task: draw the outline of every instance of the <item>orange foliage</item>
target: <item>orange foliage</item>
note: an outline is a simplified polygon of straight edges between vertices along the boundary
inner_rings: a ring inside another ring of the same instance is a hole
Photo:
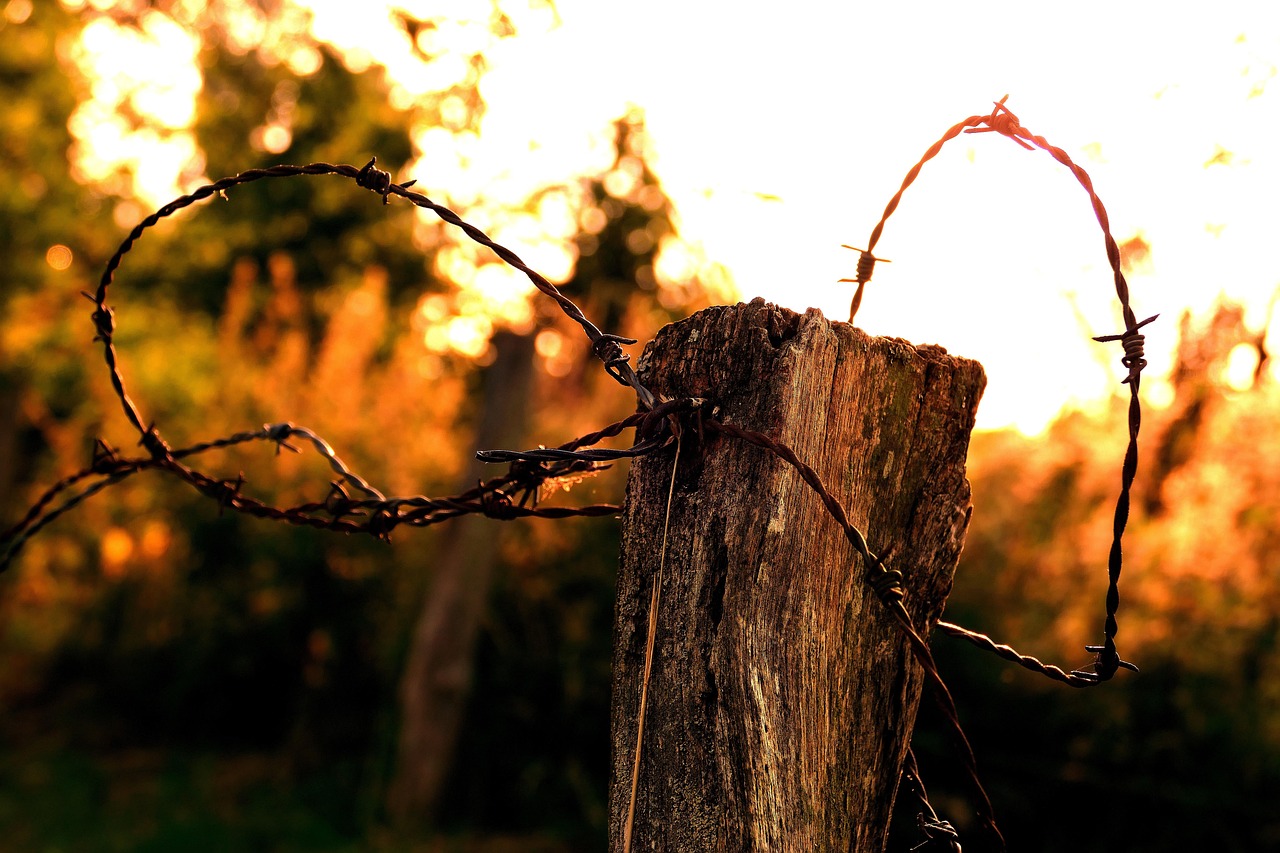
[[[324,435],[357,472],[396,494],[443,493],[452,487],[467,451],[459,446],[457,422],[467,403],[466,368],[422,370],[419,362],[428,357],[418,336],[390,319],[385,270],[370,265],[359,282],[337,283],[314,301],[297,288],[292,259],[278,252],[268,260],[265,281],[253,260],[241,258],[232,268],[222,313],[214,322],[158,299],[122,298],[120,350],[125,376],[148,417],[154,417],[177,447],[288,419]],[[29,542],[0,602],[0,620],[18,647],[39,656],[58,647],[76,623],[75,615],[113,584],[141,579],[159,614],[190,554],[189,533],[176,515],[183,490],[145,473],[84,504]],[[137,435],[129,435],[97,353],[88,343],[90,328],[82,301],[49,289],[12,298],[9,317],[0,329],[0,345],[31,378],[19,397],[19,417],[36,429],[51,453],[52,470],[36,473],[28,503],[46,484],[87,464],[92,437],[99,435],[131,454]],[[269,446],[251,445],[204,456],[201,463],[216,476],[246,475],[245,491],[280,504],[323,499],[333,472],[313,454],[274,454]]]
[[[1280,418],[1280,391],[1260,369],[1250,390],[1235,393],[1221,383],[1223,365],[1236,345],[1259,340],[1244,327],[1239,308],[1224,305],[1203,330],[1186,320],[1173,380],[1176,397],[1169,408],[1145,414],[1133,509],[1125,539],[1118,644],[1126,659],[1172,660],[1192,671],[1239,672],[1251,656],[1280,675],[1280,656],[1266,654],[1266,636],[1275,629],[1280,609],[1280,463],[1280,439],[1273,426]],[[1084,662],[1081,645],[1100,638],[1111,523],[1125,433],[1125,407],[1118,401],[1105,417],[1065,416],[1040,440],[1009,433],[977,434],[971,446],[969,470],[975,505],[973,522],[951,607],[977,609],[986,629],[1028,652],[1076,665]]]

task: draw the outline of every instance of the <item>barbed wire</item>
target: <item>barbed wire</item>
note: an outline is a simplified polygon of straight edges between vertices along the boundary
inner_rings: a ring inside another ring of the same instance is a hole
[[[744,429],[719,421],[706,422],[705,429],[734,437],[768,451],[793,467],[821,500],[863,562],[866,581],[892,618],[897,629],[907,641],[916,661],[922,668],[933,689],[929,692],[943,715],[971,786],[978,817],[1004,848],[1004,840],[995,822],[991,803],[978,775],[974,753],[960,722],[954,700],[938,669],[929,645],[916,629],[904,604],[905,594],[901,570],[887,568],[881,557],[871,551],[862,532],[851,523],[840,501],[829,492],[817,472],[798,458],[792,449],[762,433]]]
[[[943,630],[1036,672],[1074,686],[1085,686],[1084,682],[1108,681],[1121,668],[1137,671],[1137,666],[1120,658],[1115,641],[1118,632],[1119,582],[1123,566],[1122,541],[1130,510],[1130,494],[1138,463],[1138,439],[1141,423],[1139,392],[1141,372],[1147,365],[1143,349],[1145,338],[1140,330],[1158,318],[1157,314],[1138,322],[1130,304],[1129,288],[1123,273],[1119,248],[1110,230],[1109,217],[1086,171],[1064,151],[1023,127],[1015,114],[1006,105],[1008,94],[994,103],[990,114],[970,116],[948,129],[910,169],[870,234],[866,249],[861,252],[855,278],[842,280],[858,283],[851,304],[850,323],[852,323],[878,259],[872,254],[890,217],[897,208],[907,188],[915,181],[925,163],[937,155],[946,143],[963,133],[999,133],[1028,150],[1042,149],[1069,169],[1085,190],[1103,234],[1106,254],[1113,273],[1114,286],[1125,326],[1123,333],[1093,337],[1096,342],[1121,342],[1125,353],[1120,362],[1129,371],[1123,382],[1129,386],[1128,441],[1121,471],[1121,486],[1114,512],[1112,542],[1108,558],[1108,584],[1104,602],[1103,643],[1084,647],[1095,655],[1092,671],[1074,670],[1069,674],[977,634],[947,623]]]
[[[850,324],[854,319],[878,260],[873,251],[888,220],[925,163],[938,154],[945,143],[962,133],[998,132],[1028,150],[1041,148],[1070,169],[1087,193],[1104,237],[1106,251],[1126,328],[1123,333],[1093,337],[1098,342],[1121,341],[1124,351],[1121,363],[1129,372],[1123,381],[1129,388],[1128,442],[1121,472],[1121,485],[1113,520],[1113,537],[1108,559],[1108,583],[1104,601],[1104,642],[1084,646],[1094,657],[1090,670],[1076,669],[1068,672],[976,632],[948,622],[939,622],[936,628],[1048,678],[1079,688],[1093,687],[1110,680],[1119,669],[1138,671],[1137,665],[1120,658],[1114,639],[1118,633],[1119,581],[1122,568],[1122,542],[1129,512],[1131,488],[1136,474],[1141,413],[1139,394],[1141,372],[1146,366],[1141,329],[1158,318],[1157,314],[1138,322],[1131,307],[1128,286],[1121,268],[1119,249],[1110,231],[1109,217],[1085,170],[1073,162],[1067,153],[1026,130],[1005,103],[1008,95],[995,102],[991,114],[971,116],[948,129],[909,171],[870,235],[866,249],[853,249],[860,252],[855,278],[840,280],[858,284],[851,302]],[[936,666],[929,647],[915,629],[905,608],[901,571],[889,568],[868,546],[863,534],[849,522],[841,503],[825,488],[819,476],[787,447],[766,436],[707,417],[698,419],[700,428],[729,435],[765,449],[793,466],[819,497],[862,559],[866,572],[865,580],[888,610],[934,689],[930,692],[937,703],[958,750],[971,785],[978,815],[1002,849],[1005,844],[993,817],[990,801],[979,779],[973,752],[960,724],[954,701]],[[501,459],[522,458],[520,454],[506,453]]]
[[[462,230],[469,238],[493,250],[504,261],[524,273],[538,290],[555,300],[565,314],[581,327],[610,376],[635,391],[640,408],[652,410],[656,400],[639,381],[620,346],[637,341],[600,331],[568,297],[516,255],[447,208],[408,188],[416,182],[392,183],[389,173],[376,168],[376,156],[359,169],[345,164],[282,165],[245,171],[199,188],[164,205],[138,223],[108,260],[95,293],[83,295],[93,303],[94,340],[101,343],[113,388],[128,421],[137,430],[148,457],[123,459],[99,439],[90,465],[50,487],[20,521],[0,535],[0,546],[8,546],[0,560],[0,572],[5,570],[31,538],[58,517],[103,490],[145,470],[164,470],[218,501],[220,506],[253,516],[343,532],[367,532],[383,538],[399,525],[425,526],[465,514],[478,513],[500,518],[616,515],[618,506],[602,504],[576,508],[535,506],[537,493],[551,481],[597,471],[599,462],[631,455],[621,451],[595,451],[591,460],[571,460],[559,465],[524,464],[505,476],[482,483],[475,489],[447,498],[412,497],[391,499],[348,468],[325,439],[307,428],[283,422],[175,451],[168,445],[154,421],[147,424],[126,387],[115,342],[117,318],[107,299],[118,269],[141,236],[160,221],[205,198],[222,197],[233,187],[268,179],[331,175],[345,177],[381,196],[385,204],[391,194],[403,197]],[[256,440],[274,441],[278,449],[298,450],[287,442],[292,437],[309,442],[339,475],[325,501],[280,508],[242,494],[243,476],[231,481],[215,479],[178,461],[204,452]],[[565,448],[576,449],[625,430],[630,423],[570,442]],[[54,507],[51,503],[63,492],[96,475],[99,480],[75,492]],[[368,497],[363,500],[352,500],[344,485],[350,485]]]
[[[897,208],[906,189],[915,181],[925,163],[937,155],[945,144],[962,133],[998,133],[1027,150],[1041,149],[1070,170],[1087,194],[1101,230],[1125,329],[1122,333],[1094,337],[1095,342],[1121,342],[1124,352],[1121,362],[1128,372],[1123,382],[1129,387],[1128,439],[1121,469],[1121,485],[1113,515],[1112,540],[1108,555],[1107,587],[1104,599],[1103,643],[1085,645],[1085,650],[1095,656],[1090,669],[1063,670],[969,629],[947,622],[938,622],[938,629],[1036,673],[1076,688],[1092,687],[1109,680],[1120,668],[1137,672],[1138,666],[1119,657],[1115,639],[1118,633],[1119,583],[1123,565],[1122,540],[1129,516],[1131,487],[1136,476],[1141,415],[1139,392],[1142,371],[1147,365],[1143,349],[1145,338],[1140,330],[1158,318],[1156,314],[1139,322],[1130,304],[1129,288],[1123,273],[1119,249],[1110,229],[1109,216],[1086,171],[1063,150],[1027,130],[1006,104],[1007,94],[994,104],[990,114],[970,116],[947,130],[910,169],[869,236],[866,249],[854,249],[860,253],[855,277],[841,280],[858,284],[851,301],[849,323],[853,322],[877,262],[884,260],[873,255],[888,219]],[[919,788],[921,797],[927,799],[921,782]]]
[[[926,640],[916,628],[906,607],[902,573],[876,554],[815,471],[786,446],[767,435],[718,420],[715,402],[699,399],[661,400],[642,384],[621,347],[637,341],[598,330],[575,304],[516,255],[449,209],[410,189],[414,181],[397,184],[371,160],[360,169],[344,164],[283,165],[245,171],[204,186],[161,207],[136,225],[109,260],[94,294],[83,294],[95,305],[91,317],[117,397],[147,456],[124,457],[99,438],[88,466],[47,488],[20,521],[0,535],[2,573],[32,537],[79,504],[138,473],[155,470],[175,476],[225,509],[285,523],[386,538],[399,526],[425,527],[471,513],[499,519],[618,515],[620,506],[539,507],[539,494],[556,483],[596,473],[613,460],[642,457],[670,446],[686,428],[750,443],[790,465],[816,494],[863,562],[866,582],[885,607],[924,673],[969,778],[976,813],[1003,850],[1004,844],[955,705]],[[154,421],[147,424],[125,385],[115,344],[116,316],[106,297],[124,258],[149,227],[196,202],[261,179],[338,175],[378,194],[386,205],[393,194],[433,213],[526,275],[537,290],[551,298],[583,331],[610,376],[636,393],[637,413],[555,447],[523,451],[487,450],[476,454],[482,461],[509,463],[508,472],[451,497],[389,497],[347,466],[324,438],[308,428],[283,422],[178,449],[168,446]],[[1122,566],[1121,543],[1129,512],[1129,493],[1136,471],[1141,412],[1138,397],[1141,370],[1146,366],[1140,329],[1155,319],[1136,320],[1105,210],[1087,175],[1066,153],[1025,130],[1005,104],[1006,95],[988,115],[970,117],[950,128],[908,173],[860,252],[851,307],[851,323],[879,258],[872,254],[888,219],[923,166],[960,132],[996,132],[1029,149],[1041,148],[1070,169],[1088,193],[1104,235],[1126,331],[1094,340],[1122,342],[1130,392],[1129,436],[1113,524],[1102,644],[1085,646],[1096,655],[1092,671],[1064,671],[953,623],[939,622],[938,629],[1045,676],[1075,687],[1092,687],[1109,680],[1119,668],[1137,670],[1116,652],[1118,584]],[[324,500],[282,508],[244,494],[244,474],[232,480],[213,477],[181,461],[212,451],[260,440],[299,453],[290,438],[308,443],[338,475]],[[636,433],[630,448],[599,448],[594,446],[631,428]],[[954,831],[929,808],[933,838],[954,837]],[[927,797],[912,758],[907,768],[927,806]],[[366,497],[353,499],[348,485]]]
[[[22,519],[0,535],[0,545],[8,543],[8,550],[0,560],[0,573],[9,567],[27,542],[51,522],[108,487],[144,471],[159,470],[174,474],[223,507],[261,518],[347,533],[368,533],[385,539],[396,526],[425,527],[462,515],[477,513],[498,519],[589,517],[616,515],[622,508],[611,503],[572,507],[537,507],[538,494],[556,484],[607,468],[595,460],[561,460],[554,465],[528,464],[513,465],[508,474],[480,482],[477,486],[458,495],[439,498],[420,496],[387,498],[343,464],[326,441],[308,429],[288,424],[273,424],[252,432],[246,432],[168,452],[168,457],[121,457],[99,438],[91,465],[55,483],[38,499]],[[297,452],[286,440],[294,436],[306,437],[342,477],[332,482],[326,500],[279,508],[243,494],[244,475],[233,481],[213,478],[176,461],[205,452],[255,440],[265,440]],[[593,434],[595,441],[623,432],[632,416]],[[60,493],[95,475],[100,479],[51,507]],[[565,452],[592,442],[592,436],[584,436],[561,446]],[[365,499],[352,499],[344,484],[344,480],[371,496]]]
[[[940,819],[929,800],[927,791],[921,778],[913,750],[908,747],[902,773],[902,780],[907,792],[915,797],[920,805],[920,810],[917,814],[917,825],[924,840],[909,850],[928,853],[962,853],[958,833],[950,822]]]

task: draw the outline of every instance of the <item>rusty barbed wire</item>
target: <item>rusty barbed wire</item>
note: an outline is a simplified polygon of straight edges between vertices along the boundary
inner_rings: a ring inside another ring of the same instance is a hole
[[[1100,683],[1093,673],[1088,673],[1078,670],[1067,672],[1056,666],[1044,663],[1034,657],[1020,653],[1011,646],[997,643],[988,636],[949,622],[939,621],[934,628],[947,634],[964,640],[980,648],[1031,671],[1073,687],[1083,688],[1096,686]],[[1125,661],[1119,661],[1117,666],[1137,672],[1138,668],[1132,663]],[[1087,646],[1088,651],[1100,651],[1095,647]]]
[[[613,503],[573,507],[537,507],[539,493],[560,481],[577,478],[606,468],[596,461],[566,460],[553,464],[515,464],[507,474],[487,480],[460,494],[441,498],[419,496],[387,498],[344,465],[326,441],[307,428],[283,422],[169,452],[165,455],[130,458],[122,457],[101,439],[96,441],[91,465],[60,480],[42,494],[19,522],[0,534],[0,546],[8,546],[0,560],[0,572],[6,570],[30,539],[59,517],[109,487],[146,470],[161,470],[175,475],[221,506],[255,517],[347,533],[365,533],[384,538],[397,526],[425,527],[463,515],[477,513],[498,519],[592,517],[615,515],[622,509]],[[181,464],[177,460],[251,441],[268,441],[297,452],[287,441],[291,437],[305,437],[343,478],[332,483],[326,500],[281,508],[242,494],[243,474],[233,481],[217,479]],[[643,412],[566,443],[561,449],[571,450],[598,442],[650,417]],[[100,478],[53,507],[55,498],[83,481],[96,476]],[[371,496],[354,501],[342,485],[345,480]]]
[[[621,349],[621,344],[635,344],[636,340],[602,332],[586,318],[580,308],[549,281],[531,268],[515,253],[494,241],[480,229],[466,222],[452,210],[409,188],[417,181],[393,184],[389,173],[376,168],[376,156],[359,169],[347,164],[312,163],[304,166],[284,165],[248,170],[201,187],[166,204],[142,220],[125,238],[107,263],[95,294],[83,294],[96,305],[92,317],[97,334],[94,340],[102,342],[113,386],[129,421],[146,440],[155,425],[144,427],[141,415],[127,393],[114,344],[115,314],[106,301],[109,288],[124,258],[143,233],[161,220],[201,200],[215,195],[224,197],[227,189],[260,180],[303,176],[336,175],[350,179],[381,196],[385,204],[390,195],[401,196],[417,206],[429,210],[444,221],[460,229],[472,240],[494,251],[503,261],[522,272],[538,290],[553,299],[565,314],[583,329],[595,353],[615,380],[634,389],[641,407],[652,408],[656,398],[641,383],[629,364],[629,357]],[[148,446],[155,453],[165,452],[158,434]]]
[[[659,404],[557,447],[517,455],[498,450],[476,454],[486,461],[511,461],[510,473],[483,482],[459,495],[441,498],[418,496],[388,498],[347,466],[327,441],[310,429],[284,422],[175,450],[167,446],[154,422],[143,429],[138,409],[126,392],[112,338],[115,328],[115,312],[105,304],[106,289],[122,259],[147,226],[202,197],[260,177],[354,172],[353,168],[314,163],[309,167],[286,167],[248,172],[214,183],[165,206],[136,227],[107,265],[91,316],[97,333],[95,339],[104,343],[113,384],[127,416],[141,434],[140,444],[149,452],[147,457],[123,458],[100,438],[96,441],[90,465],[54,484],[37,500],[22,519],[0,535],[0,546],[8,546],[0,558],[0,573],[10,565],[30,539],[56,519],[98,493],[144,470],[161,470],[173,474],[218,503],[220,511],[228,508],[255,517],[347,533],[367,533],[384,539],[398,526],[423,527],[475,512],[495,519],[593,517],[616,515],[621,508],[613,503],[574,507],[538,507],[538,494],[557,482],[577,479],[608,467],[604,462],[643,455],[665,445],[652,435],[664,419],[688,403],[674,400]],[[298,451],[288,439],[303,438],[340,474],[325,500],[281,508],[243,494],[244,475],[233,481],[217,479],[182,464],[177,460],[251,441],[271,441],[280,450]],[[644,439],[628,450],[584,449],[635,426]],[[50,505],[60,494],[94,475],[101,478],[55,506]],[[390,191],[389,179],[375,178],[363,178],[370,189]],[[343,486],[344,481],[369,496],[355,501]],[[631,371],[624,358],[616,361],[613,368]],[[628,340],[601,334],[600,338],[615,342]]]
[[[61,515],[110,486],[144,470],[164,470],[218,501],[221,507],[272,520],[350,532],[367,532],[384,537],[399,525],[423,526],[476,511],[499,518],[532,517],[559,518],[571,515],[604,515],[618,512],[615,505],[537,508],[535,494],[547,481],[596,470],[595,463],[635,453],[594,451],[592,460],[566,460],[567,466],[523,465],[517,472],[482,483],[474,490],[448,498],[390,498],[348,468],[325,439],[309,429],[286,422],[173,451],[154,422],[147,423],[126,388],[114,339],[117,329],[116,313],[107,302],[109,289],[128,252],[151,226],[202,199],[225,195],[230,188],[265,179],[328,175],[345,177],[381,196],[385,204],[393,194],[432,212],[524,273],[539,291],[554,299],[564,313],[581,327],[609,375],[635,391],[639,407],[651,411],[657,400],[640,382],[621,347],[636,340],[602,332],[589,321],[578,306],[516,255],[447,208],[410,189],[415,180],[396,185],[388,172],[376,168],[376,156],[359,169],[345,164],[314,163],[248,170],[201,187],[166,204],[139,222],[108,260],[95,292],[82,294],[93,303],[94,340],[101,343],[112,386],[128,421],[138,432],[146,458],[121,459],[99,439],[90,465],[50,487],[15,525],[0,535],[0,546],[9,546],[0,558],[0,572],[6,568],[29,539]],[[289,438],[306,440],[324,457],[339,476],[325,501],[281,508],[243,495],[244,476],[233,482],[215,479],[178,461],[211,450],[255,440],[270,440],[280,448],[296,451]],[[569,442],[568,449],[577,449],[621,432],[623,426]],[[50,505],[63,492],[96,475],[100,480],[74,493],[56,507]],[[352,501],[341,484],[349,484],[368,496],[368,500]],[[346,518],[358,512],[367,518],[361,523]]]
[[[909,850],[929,853],[962,853],[959,835],[950,822],[940,819],[929,800],[927,792],[920,774],[913,750],[908,746],[901,777],[908,790],[919,802],[920,810],[917,814],[917,825],[924,840]]]
[[[991,113],[971,116],[953,125],[929,148],[907,174],[872,231],[865,250],[861,251],[855,282],[859,284],[851,303],[850,324],[854,319],[876,260],[872,253],[890,216],[897,208],[906,189],[915,181],[925,163],[937,155],[946,143],[962,133],[998,133],[1028,150],[1039,148],[1067,167],[1085,190],[1104,237],[1104,242],[1125,327],[1123,333],[1093,337],[1098,342],[1121,342],[1125,353],[1120,362],[1129,371],[1123,382],[1129,387],[1128,442],[1121,471],[1121,486],[1114,513],[1112,542],[1108,558],[1108,584],[1104,602],[1103,643],[1084,647],[1095,656],[1091,670],[1074,670],[1069,674],[973,632],[950,625],[944,631],[1043,675],[1075,686],[1106,681],[1122,668],[1136,671],[1136,666],[1120,658],[1115,641],[1118,632],[1119,584],[1123,564],[1122,541],[1129,514],[1131,486],[1136,475],[1141,414],[1139,395],[1141,372],[1146,366],[1142,328],[1157,319],[1157,314],[1138,322],[1130,304],[1129,289],[1123,273],[1119,248],[1110,230],[1109,216],[1086,171],[1064,151],[1023,127],[1017,116],[1006,105],[1008,94],[994,103]]]
[[[761,433],[709,418],[703,426],[708,432],[725,434],[764,449],[793,467],[817,495],[863,561],[866,581],[891,616],[896,627],[908,643],[914,658],[923,670],[932,688],[929,692],[943,716],[949,733],[961,758],[979,819],[1003,849],[1004,839],[995,822],[992,805],[978,774],[974,752],[961,724],[954,700],[938,669],[929,645],[917,630],[904,604],[903,576],[899,570],[888,568],[880,556],[871,551],[863,534],[849,519],[840,501],[828,490],[817,472],[798,458],[791,448]]]
[[[937,667],[927,641],[916,628],[905,605],[902,573],[877,555],[814,470],[787,447],[769,436],[717,420],[714,402],[698,399],[660,400],[641,383],[621,347],[636,340],[601,332],[569,298],[510,251],[445,207],[410,189],[414,181],[397,184],[371,160],[360,169],[344,164],[283,165],[246,171],[200,188],[165,205],[137,224],[110,259],[94,294],[83,294],[95,305],[91,317],[114,390],[147,455],[128,459],[98,439],[89,466],[49,486],[19,522],[0,535],[2,572],[33,536],[60,516],[113,485],[143,471],[158,470],[176,476],[226,509],[274,521],[385,538],[399,526],[423,527],[475,512],[498,520],[616,515],[622,508],[609,504],[569,507],[538,507],[539,494],[551,485],[600,471],[608,461],[645,456],[671,445],[684,428],[725,436],[752,444],[788,463],[817,495],[864,563],[864,579],[888,612],[924,672],[964,765],[979,818],[1004,847],[953,699]],[[255,180],[338,174],[381,196],[385,205],[393,194],[430,211],[520,271],[582,329],[609,376],[635,392],[639,412],[556,447],[521,451],[490,450],[476,455],[485,462],[509,462],[508,472],[451,497],[388,497],[349,468],[325,439],[307,428],[284,422],[175,450],[168,446],[154,422],[147,424],[125,387],[114,342],[116,316],[106,299],[115,274],[136,241],[157,222],[201,200]],[[1136,321],[1105,210],[1086,173],[1063,152],[1025,130],[1000,99],[989,115],[969,117],[948,130],[908,173],[859,255],[851,322],[879,258],[872,254],[887,220],[923,166],[960,132],[998,132],[1026,148],[1040,147],[1070,169],[1088,192],[1105,237],[1126,331],[1094,340],[1122,342],[1131,395],[1128,443],[1113,526],[1103,644],[1085,647],[1096,654],[1093,672],[1061,670],[951,623],[938,622],[939,629],[1048,677],[1078,687],[1094,686],[1110,678],[1118,668],[1137,669],[1119,658],[1115,645],[1122,537],[1128,516],[1130,488],[1136,473],[1140,409],[1138,390],[1145,362],[1141,329],[1156,318]],[[179,461],[211,451],[254,441],[266,441],[295,452],[291,437],[308,442],[338,475],[324,500],[281,508],[243,494],[244,474],[233,480],[214,478]],[[954,842],[954,830],[930,809],[921,826],[929,841]],[[634,428],[633,445],[622,449],[594,448],[595,444]],[[348,485],[367,496],[353,500]]]
[[[842,243],[842,248],[846,248],[860,253],[854,279],[840,279],[838,283],[857,283],[857,287],[851,301],[850,318],[849,322],[852,323],[862,301],[865,285],[871,280],[876,262],[891,263],[888,259],[878,258],[869,251]]]

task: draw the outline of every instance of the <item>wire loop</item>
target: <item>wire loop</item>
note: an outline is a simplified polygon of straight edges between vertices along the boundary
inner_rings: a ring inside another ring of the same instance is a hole
[[[200,188],[161,207],[134,227],[107,263],[95,294],[83,294],[95,304],[91,319],[116,394],[149,457],[124,459],[99,438],[89,467],[50,486],[19,523],[0,535],[0,544],[10,544],[0,561],[2,572],[30,538],[62,514],[130,475],[155,468],[175,475],[225,508],[263,518],[343,532],[363,532],[385,540],[398,525],[426,526],[466,514],[481,513],[494,519],[615,515],[618,506],[538,507],[538,492],[549,479],[600,470],[605,462],[648,455],[670,446],[689,429],[701,437],[724,435],[754,444],[792,466],[818,496],[864,563],[866,581],[884,606],[934,688],[932,692],[955,738],[974,789],[979,815],[999,839],[989,801],[977,775],[972,751],[926,640],[916,631],[906,607],[902,572],[887,568],[812,468],[776,439],[720,421],[713,403],[699,398],[659,399],[640,381],[622,347],[637,340],[600,331],[570,299],[513,253],[445,207],[410,189],[415,180],[396,185],[373,157],[361,168],[323,163],[249,170]],[[320,435],[286,421],[173,451],[152,421],[148,426],[127,393],[114,344],[117,317],[106,301],[115,273],[137,240],[161,219],[212,195],[225,199],[229,189],[255,180],[337,174],[379,195],[385,205],[394,194],[432,212],[521,272],[580,326],[610,377],[635,391],[638,413],[557,447],[525,451],[481,450],[478,459],[512,463],[507,474],[482,482],[462,494],[440,499],[421,496],[389,498],[352,471]],[[1095,341],[1121,341],[1131,394],[1129,441],[1116,508],[1103,643],[1085,648],[1096,655],[1092,671],[1063,672],[972,632],[939,622],[940,629],[1071,686],[1090,686],[1110,679],[1118,669],[1138,670],[1134,664],[1119,658],[1114,641],[1121,561],[1120,544],[1128,513],[1129,492],[1136,469],[1140,410],[1137,395],[1141,371],[1146,365],[1142,328],[1157,318],[1135,321],[1106,212],[1087,174],[1063,151],[1027,131],[1006,104],[1007,95],[986,115],[969,117],[948,130],[909,171],[872,232],[865,249],[850,248],[860,253],[854,278],[840,281],[857,283],[849,318],[853,320],[878,260],[873,253],[886,222],[921,169],[951,139],[962,133],[997,132],[1026,149],[1041,148],[1070,170],[1088,193],[1104,236],[1125,321],[1124,333],[1095,337]],[[260,439],[297,453],[290,438],[307,440],[338,474],[323,501],[283,509],[242,494],[245,478],[215,479],[178,461],[206,451]],[[960,851],[954,827],[929,810],[918,817],[927,845]],[[636,430],[632,445],[622,450],[592,446],[627,429]],[[354,501],[346,486],[350,485],[368,497]],[[62,492],[70,495],[53,507]],[[99,478],[87,486],[81,480]]]

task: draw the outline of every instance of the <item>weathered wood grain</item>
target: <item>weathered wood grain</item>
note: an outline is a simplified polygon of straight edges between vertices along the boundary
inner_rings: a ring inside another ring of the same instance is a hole
[[[881,851],[923,680],[905,644],[864,582],[859,559],[798,473],[770,454],[728,437],[700,447],[687,442],[677,473],[639,784],[633,849],[669,851]],[[704,397],[719,405],[722,420],[777,437],[817,470],[875,550],[904,572],[908,608],[922,631],[937,621],[950,588],[972,509],[964,459],[985,377],[979,363],[947,355],[944,349],[871,336],[812,310],[802,315],[758,301],[709,309],[662,329],[640,359],[640,377],[657,394]],[[611,849],[619,852],[629,797],[652,576],[658,567],[673,455],[671,450],[636,461],[631,470],[624,517],[613,648]]]

